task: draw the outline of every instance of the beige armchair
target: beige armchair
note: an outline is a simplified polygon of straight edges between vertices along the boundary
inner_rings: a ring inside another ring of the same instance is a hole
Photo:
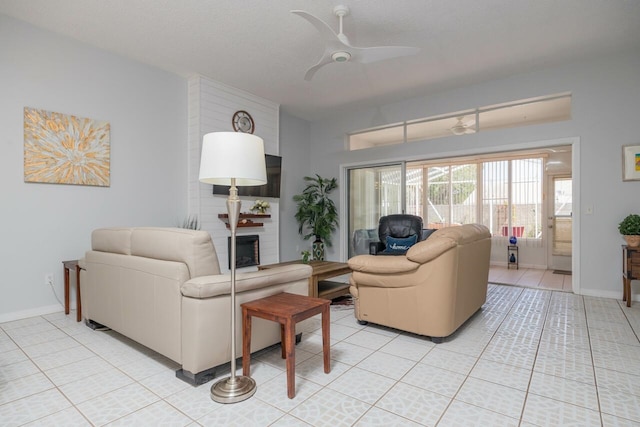
[[[478,224],[469,224],[460,226],[444,228],[436,231],[426,240],[417,243],[409,249],[406,255],[384,256],[361,255],[351,258],[348,263],[353,272],[350,279],[350,292],[354,298],[356,319],[360,322],[370,322],[430,337],[434,343],[440,342],[455,331],[485,303],[487,291],[491,242],[491,235],[485,226]]]

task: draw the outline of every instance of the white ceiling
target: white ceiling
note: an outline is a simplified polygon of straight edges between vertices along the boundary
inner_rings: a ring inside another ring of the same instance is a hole
[[[0,12],[101,48],[186,76],[197,73],[281,104],[283,110],[307,120],[315,120],[342,108],[383,104],[409,97],[483,81],[587,55],[640,46],[640,0],[282,0],[0,0]],[[337,4],[346,4],[352,13],[344,19],[344,30],[354,46],[400,45],[421,47],[419,55],[363,65],[356,63],[330,64],[319,70],[310,82],[304,80],[305,71],[318,61],[324,50],[322,39],[310,23],[288,11],[295,9],[305,10],[337,28],[337,19],[331,12]]]

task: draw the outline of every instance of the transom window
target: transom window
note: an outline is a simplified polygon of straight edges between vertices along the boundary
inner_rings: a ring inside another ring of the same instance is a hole
[[[350,151],[376,147],[447,137],[454,135],[460,136],[485,131],[566,120],[571,119],[571,95],[567,93],[521,100],[502,104],[480,107],[473,109],[409,121],[348,133],[348,146]]]

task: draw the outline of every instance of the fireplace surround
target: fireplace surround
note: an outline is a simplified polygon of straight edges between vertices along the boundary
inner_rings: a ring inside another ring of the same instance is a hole
[[[259,235],[245,235],[241,236],[236,236],[236,268],[240,268],[260,265]],[[228,268],[231,269],[231,237],[227,237],[228,245]]]

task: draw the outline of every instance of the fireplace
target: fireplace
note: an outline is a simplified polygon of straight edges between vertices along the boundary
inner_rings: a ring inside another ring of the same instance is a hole
[[[247,235],[245,236],[236,236],[236,268],[240,268],[258,265],[260,264],[259,235]],[[231,267],[231,237],[228,237],[228,248],[229,270]]]

